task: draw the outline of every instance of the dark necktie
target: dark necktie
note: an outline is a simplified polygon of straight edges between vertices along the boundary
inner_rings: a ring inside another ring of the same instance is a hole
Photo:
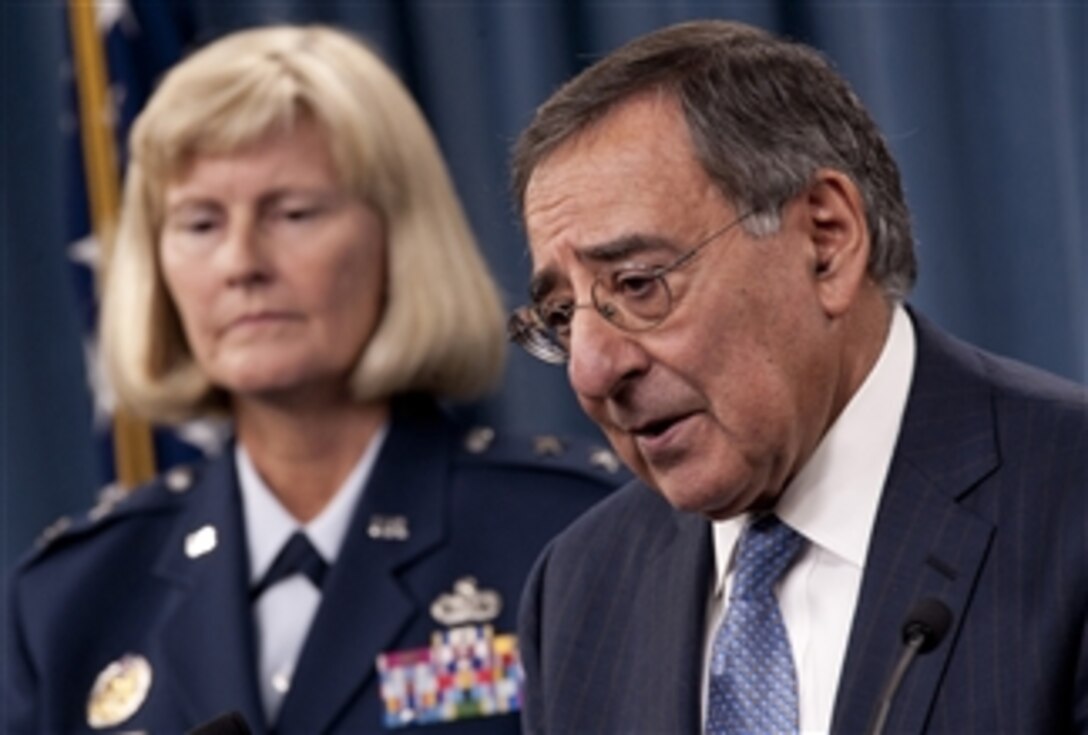
[[[804,544],[804,539],[774,516],[764,516],[748,526],[740,542],[734,579],[726,615],[715,637],[712,651],[706,731],[708,735],[765,735],[797,732],[799,723],[797,681],[789,640],[773,588],[797,556]]]
[[[328,565],[302,531],[296,531],[282,548],[265,575],[250,592],[250,599],[255,600],[261,596],[265,590],[282,580],[297,574],[305,574],[317,588],[321,588]]]

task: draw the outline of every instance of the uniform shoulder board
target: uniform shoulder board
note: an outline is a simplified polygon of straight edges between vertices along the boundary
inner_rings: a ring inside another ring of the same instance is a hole
[[[160,506],[172,496],[184,494],[192,486],[195,476],[193,468],[188,466],[178,466],[168,470],[145,485],[128,490],[117,482],[108,484],[97,493],[94,505],[87,511],[81,514],[61,516],[42,531],[35,542],[30,558],[40,555],[62,539],[73,538],[92,531],[109,519]]]
[[[616,481],[624,479],[628,472],[615,453],[602,442],[550,434],[523,435],[511,434],[500,435],[495,429],[485,426],[477,426],[464,431],[461,441],[461,448],[464,453],[482,462],[515,465],[590,474]]]

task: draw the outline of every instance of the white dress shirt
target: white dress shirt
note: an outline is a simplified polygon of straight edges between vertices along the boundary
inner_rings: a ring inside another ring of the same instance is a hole
[[[330,566],[336,561],[346,535],[351,518],[370,476],[388,427],[382,426],[332,499],[318,516],[303,526],[284,508],[259,475],[244,447],[238,442],[235,450],[250,563],[250,586],[262,579],[283,546],[297,530],[303,530],[320,555]],[[258,655],[259,690],[268,724],[274,723],[285,695],[289,689],[292,675],[312,621],[321,600],[321,593],[305,575],[298,574],[284,579],[268,588],[254,603],[253,609],[259,648]]]
[[[799,724],[802,733],[829,733],[835,699],[876,512],[895,447],[913,373],[916,347],[913,327],[903,307],[894,308],[888,338],[874,367],[778,502],[774,513],[809,542],[778,586],[777,595],[793,653],[799,688]],[[716,576],[708,606],[708,627],[704,653],[703,710],[705,721],[710,652],[728,600],[737,541],[749,518],[745,516],[713,523]]]

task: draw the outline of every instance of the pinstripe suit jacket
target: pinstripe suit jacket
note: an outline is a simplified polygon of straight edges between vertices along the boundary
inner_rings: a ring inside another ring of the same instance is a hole
[[[913,662],[893,703],[886,731],[910,733],[1050,733],[1088,731],[1088,390],[956,342],[913,314],[918,338],[917,364],[903,424],[878,511],[833,716],[833,733],[857,733],[867,729],[881,690],[901,650],[900,630],[911,605],[926,596],[942,599],[954,614],[953,626],[937,648]],[[520,637],[528,681],[524,725],[532,733],[698,732],[705,611],[713,563],[708,521],[675,511],[646,486],[634,482],[599,505],[550,544],[538,561],[521,604]]]

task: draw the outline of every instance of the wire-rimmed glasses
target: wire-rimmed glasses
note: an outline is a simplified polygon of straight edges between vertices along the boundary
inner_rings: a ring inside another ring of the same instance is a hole
[[[508,337],[534,357],[551,364],[565,364],[569,359],[571,321],[577,309],[591,307],[614,326],[626,332],[642,332],[652,329],[664,321],[674,308],[675,299],[666,277],[691,261],[702,250],[748,217],[750,212],[740,216],[714,232],[670,263],[662,266],[647,266],[629,265],[597,274],[592,284],[589,303],[579,304],[567,297],[546,298],[540,302],[519,307],[510,315],[507,325]]]

